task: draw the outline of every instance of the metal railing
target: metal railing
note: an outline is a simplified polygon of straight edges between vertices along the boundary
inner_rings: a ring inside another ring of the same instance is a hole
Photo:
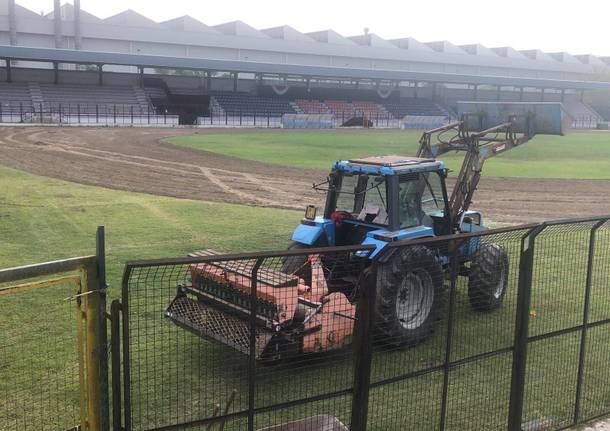
[[[21,104],[0,104],[0,123],[76,125],[98,125],[113,126],[130,125],[134,126],[141,125],[173,126],[179,124],[179,116],[165,113],[160,113],[150,106],[145,108],[140,105],[110,104],[100,104],[62,103],[54,104],[44,103],[35,105],[19,103]]]
[[[164,430],[192,429],[277,431],[291,426],[298,429],[368,430],[563,429],[610,414],[607,388],[610,383],[610,216],[525,225],[442,237],[393,242],[377,253],[374,246],[327,247],[222,256],[206,249],[188,257],[131,262],[125,266],[121,295],[106,313],[103,230],[98,231],[97,255],[0,271],[0,300],[5,316],[0,323],[4,341],[0,347],[0,429]],[[108,339],[105,321],[111,321]]]
[[[520,430],[525,426],[557,430],[610,413],[610,404],[604,394],[610,380],[608,368],[610,332],[610,225],[608,216],[513,227],[460,235],[392,243],[370,259],[372,247],[356,246],[223,256],[204,251],[192,257],[127,263],[124,277],[121,304],[123,344],[123,379],[116,403],[123,405],[123,417],[115,417],[115,429],[160,430],[216,427],[227,430],[270,430],[277,425],[298,422],[308,430],[325,425],[354,430],[497,429]]]

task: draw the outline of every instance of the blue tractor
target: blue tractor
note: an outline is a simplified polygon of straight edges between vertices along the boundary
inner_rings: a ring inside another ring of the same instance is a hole
[[[327,193],[323,215],[318,216],[316,207],[309,206],[303,219],[292,235],[292,249],[299,248],[363,244],[374,245],[376,249],[366,257],[373,260],[389,243],[486,230],[482,213],[469,210],[485,160],[528,142],[539,129],[545,131],[546,124],[541,121],[551,108],[547,106],[539,117],[529,104],[507,104],[503,111],[496,105],[489,104],[482,113],[480,105],[468,105],[460,121],[423,133],[416,157],[384,156],[361,158],[335,162],[325,183],[313,185],[315,189]],[[414,345],[425,339],[432,332],[449,267],[448,251],[422,246],[392,248],[394,253],[384,253],[381,257],[376,276],[376,328],[379,337],[401,345]],[[473,238],[465,242],[459,250],[461,265],[459,274],[469,278],[468,293],[471,306],[477,311],[491,311],[501,306],[508,286],[509,262],[507,252],[501,245],[492,243],[481,244],[479,239]],[[451,151],[465,152],[464,162],[450,194],[447,189],[448,172],[443,162],[435,158]],[[283,262],[282,272],[294,273],[304,264],[305,257],[286,257]],[[556,110],[550,117],[555,120],[559,117]],[[556,120],[553,127],[561,129]],[[504,115],[504,122],[497,120]]]
[[[326,181],[313,187],[327,194],[324,212],[318,217],[316,207],[309,206],[303,219],[292,235],[293,249],[366,244],[374,246],[374,250],[341,257],[332,253],[288,253],[278,265],[255,269],[253,260],[238,265],[221,260],[190,265],[187,283],[178,286],[176,296],[166,310],[166,316],[181,327],[208,340],[219,342],[246,354],[250,354],[251,290],[254,272],[257,278],[256,344],[254,348],[257,359],[274,361],[282,358],[339,349],[351,343],[353,337],[358,281],[362,266],[376,283],[375,320],[376,339],[393,345],[410,346],[425,340],[432,332],[439,310],[450,268],[450,254],[459,253],[459,275],[468,277],[468,294],[471,306],[478,311],[491,311],[501,306],[508,287],[509,261],[506,250],[499,244],[481,241],[473,236],[460,243],[459,248],[417,245],[384,249],[391,243],[407,243],[415,239],[486,230],[482,214],[469,209],[485,160],[528,142],[536,133],[561,134],[563,116],[560,104],[466,104],[459,105],[460,121],[423,133],[416,157],[384,156],[353,159],[334,163]],[[465,152],[465,159],[451,192],[447,188],[448,171],[438,157],[450,151]],[[369,264],[377,258],[376,272]],[[207,250],[194,256],[214,254]]]

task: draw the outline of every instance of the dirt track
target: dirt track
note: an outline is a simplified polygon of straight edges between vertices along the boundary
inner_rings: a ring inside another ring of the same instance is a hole
[[[325,177],[328,171],[277,166],[205,152],[181,148],[160,142],[165,136],[192,134],[192,129],[169,129],[22,128],[0,128],[0,164],[17,168],[36,174],[86,184],[175,197],[273,207],[302,209],[308,203],[321,203],[321,196],[311,190],[311,184]],[[483,177],[472,208],[481,209],[494,222],[518,223],[610,213],[610,181],[592,180],[544,180],[495,178]]]

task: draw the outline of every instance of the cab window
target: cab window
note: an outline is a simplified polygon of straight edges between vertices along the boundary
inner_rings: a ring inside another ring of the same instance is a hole
[[[435,172],[427,172],[425,173],[419,173],[403,175],[399,176],[399,214],[400,228],[405,228],[423,225],[433,226],[432,215],[438,216],[443,214],[444,209],[444,205],[441,178],[439,174]]]

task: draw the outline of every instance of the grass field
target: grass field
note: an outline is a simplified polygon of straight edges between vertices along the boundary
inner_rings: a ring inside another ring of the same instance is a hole
[[[283,249],[288,242],[291,232],[302,216],[301,212],[176,199],[92,187],[36,176],[0,166],[0,235],[2,242],[0,249],[0,262],[6,267],[93,253],[95,249],[95,230],[97,225],[106,225],[110,281],[113,287],[117,286],[124,261],[145,258],[185,255],[193,250],[211,248],[227,252],[266,249]]]
[[[341,130],[337,131],[268,131],[203,134],[168,138],[168,142],[178,145],[258,161],[309,168],[329,168],[329,160],[338,160],[370,155],[386,155],[390,154],[415,155],[421,132],[411,131],[359,130],[353,131]],[[584,179],[610,179],[610,133],[596,132],[575,132],[564,136],[537,136],[528,144],[488,161],[485,166],[485,176],[502,177]],[[451,170],[459,170],[462,157],[450,154],[442,158]]]
[[[93,253],[95,226],[106,225],[110,300],[119,296],[121,274],[125,261],[143,258],[182,256],[195,249],[208,248],[231,251],[284,248],[301,212],[192,201],[110,190],[44,178],[7,168],[0,168],[0,238],[0,263],[5,267]],[[152,425],[208,413],[223,391],[243,383],[236,382],[247,366],[242,356],[228,349],[212,346],[166,322],[161,313],[175,287],[158,295],[146,289],[139,298],[148,304],[140,318],[150,326],[142,325],[142,350],[150,375],[140,368],[137,379],[151,377],[150,386],[144,386],[137,402]],[[1,333],[11,339],[0,348],[0,373],[13,370],[9,364],[22,364],[21,375],[33,376],[21,384],[18,378],[0,384],[3,400],[23,398],[31,411],[38,411],[44,401],[39,382],[47,383],[46,376],[60,389],[69,379],[62,367],[61,355],[73,354],[73,328],[68,319],[56,325],[55,320],[72,318],[63,299],[71,293],[66,285],[64,291],[39,291],[35,296],[21,295],[1,304],[9,319],[3,319]],[[582,315],[583,266],[588,235],[585,231],[541,241],[532,308],[532,336],[578,323]],[[498,430],[505,419],[510,379],[511,353],[453,368],[449,390],[448,429],[472,429],[482,423]],[[529,366],[526,417],[549,417],[557,423],[568,423],[574,396],[575,365],[579,344],[577,333],[555,339],[538,341],[532,346]],[[432,419],[438,412],[442,376],[437,373],[376,388],[371,392],[371,430],[435,429]],[[484,314],[471,312],[463,283],[460,288],[452,360],[510,345],[514,322],[518,237],[511,239],[512,282],[505,306],[496,313]],[[284,396],[304,395],[317,395],[337,385],[351,385],[351,360],[342,360],[331,363],[315,362],[296,371],[289,367],[263,369],[260,396],[271,403]],[[373,381],[439,364],[443,360],[444,320],[434,337],[419,348],[376,353],[373,365]],[[610,339],[606,326],[591,331],[585,391],[585,412],[597,413],[610,402],[610,382],[605,351]],[[351,148],[355,151],[369,151],[368,138],[354,143],[354,136],[340,136],[339,143],[319,146],[327,154],[320,158],[299,155],[302,150],[298,134],[293,134],[287,157],[273,160],[279,164],[302,157],[314,166],[322,160]],[[607,249],[610,237],[606,230],[598,245],[607,251],[598,261],[599,277],[595,277],[592,319],[608,318],[610,303],[606,273],[610,259]],[[37,354],[35,362],[12,361],[11,348],[23,350],[34,330],[48,341],[44,348],[25,352]],[[282,132],[271,136],[277,143],[252,149],[251,158],[280,157]],[[319,408],[346,417],[350,399],[341,397]],[[72,386],[51,407],[54,413],[78,402]],[[312,413],[313,406],[303,406],[269,416],[292,418]],[[211,362],[219,368],[213,378],[225,386],[208,385],[200,379]],[[603,145],[596,134],[581,134],[589,140],[587,158]],[[396,139],[404,134],[380,132],[375,139],[396,138],[388,152],[403,145]],[[241,146],[249,147],[245,134],[218,135],[224,139],[243,135]],[[226,142],[215,144],[224,151],[233,147]],[[185,387],[192,391],[193,399],[183,398]],[[15,408],[0,399],[0,418],[4,407]],[[260,139],[266,133],[254,133],[249,139]],[[565,148],[562,157],[570,157],[572,149]],[[55,303],[55,313],[47,306]],[[519,164],[511,158],[510,166]],[[559,166],[570,162],[562,159]]]

